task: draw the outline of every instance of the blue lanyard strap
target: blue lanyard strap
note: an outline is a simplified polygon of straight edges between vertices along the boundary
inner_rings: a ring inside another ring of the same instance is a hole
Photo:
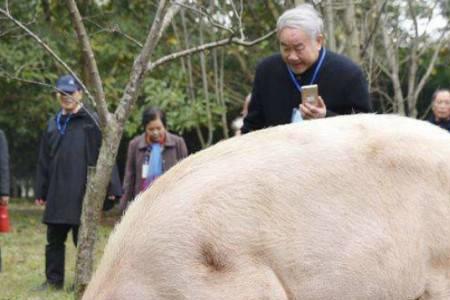
[[[309,84],[314,84],[315,80],[319,73],[323,63],[324,59],[326,55],[326,50],[324,47],[319,60],[319,61],[316,67],[315,68],[312,78]],[[300,81],[295,77],[295,75],[289,67],[287,68],[291,79],[299,92],[301,92],[302,88]]]
[[[67,117],[63,125],[61,125],[61,121],[62,111],[58,112],[56,119],[56,122],[57,128],[61,135],[64,135],[67,127],[72,115],[70,113]]]

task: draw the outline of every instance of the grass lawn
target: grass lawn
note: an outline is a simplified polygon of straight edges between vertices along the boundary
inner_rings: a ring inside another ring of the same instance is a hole
[[[68,299],[74,299],[72,293],[67,291],[68,287],[73,284],[76,252],[70,232],[66,244],[65,291],[57,291],[33,292],[32,289],[38,286],[45,281],[45,260],[46,226],[40,222],[43,212],[43,208],[35,206],[31,200],[15,199],[11,199],[9,207],[9,215],[11,226],[11,232],[4,234],[0,234],[0,243],[2,262],[2,272],[0,272],[0,300],[39,300],[44,299],[48,300],[57,299],[61,300]],[[98,235],[98,241],[96,244],[96,262],[98,262],[110,232],[119,215],[118,211],[114,208],[104,216]]]

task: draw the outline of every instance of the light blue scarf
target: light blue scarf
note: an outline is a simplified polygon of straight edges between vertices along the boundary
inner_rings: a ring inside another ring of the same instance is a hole
[[[291,119],[291,123],[297,123],[303,121],[303,119],[300,112],[298,108],[294,108],[292,114]]]
[[[162,148],[160,144],[161,143],[152,143],[149,147],[150,154],[149,167],[148,173],[144,185],[143,189],[145,189],[152,184],[154,180],[163,174],[162,152]]]

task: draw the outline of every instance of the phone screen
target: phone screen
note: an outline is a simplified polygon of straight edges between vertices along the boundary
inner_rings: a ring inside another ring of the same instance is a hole
[[[302,87],[302,93],[301,91],[302,97],[302,102],[305,103],[309,103],[313,105],[317,105],[318,101],[318,86],[316,85],[306,85]]]

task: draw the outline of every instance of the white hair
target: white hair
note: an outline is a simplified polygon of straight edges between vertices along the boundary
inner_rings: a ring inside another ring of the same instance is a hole
[[[294,8],[286,11],[278,18],[277,25],[277,35],[279,35],[282,30],[287,27],[294,28],[302,30],[312,38],[317,38],[323,31],[323,21],[321,16],[319,12],[310,4],[301,4]]]
[[[432,101],[434,101],[439,93],[450,93],[450,89],[444,89],[440,88],[436,90],[435,91],[432,96]]]

